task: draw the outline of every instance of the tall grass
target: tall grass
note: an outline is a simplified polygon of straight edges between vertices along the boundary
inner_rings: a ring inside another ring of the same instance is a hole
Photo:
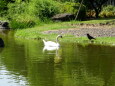
[[[8,13],[7,17],[10,21],[10,24],[11,28],[15,29],[20,28],[18,29],[22,28],[20,29],[25,28],[32,27],[36,25],[42,23],[40,22],[44,22],[51,21],[47,18],[49,18],[55,14],[59,12],[58,9],[59,8],[55,5],[56,3],[52,0],[31,0],[28,2],[21,2],[9,3],[8,6]]]

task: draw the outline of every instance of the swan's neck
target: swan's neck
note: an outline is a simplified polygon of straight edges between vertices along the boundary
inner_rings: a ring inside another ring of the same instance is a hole
[[[58,43],[58,37],[56,37],[56,43]]]

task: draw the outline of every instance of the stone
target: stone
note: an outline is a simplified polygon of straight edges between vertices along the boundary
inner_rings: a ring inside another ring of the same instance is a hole
[[[68,13],[64,13],[62,14],[58,14],[54,15],[51,19],[54,21],[67,21],[75,19],[75,16],[72,14]]]
[[[4,42],[2,38],[0,38],[0,47],[4,47]]]
[[[9,27],[9,23],[5,21],[0,21],[0,29],[11,29]]]

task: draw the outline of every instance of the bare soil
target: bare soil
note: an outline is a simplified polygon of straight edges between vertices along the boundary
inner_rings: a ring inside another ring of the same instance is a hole
[[[115,25],[102,25],[94,24],[96,25],[92,24],[89,24],[85,25],[72,25],[76,27],[74,28],[65,29],[57,30],[52,30],[42,32],[45,34],[50,34],[54,33],[59,34],[63,34],[61,35],[68,34],[73,35],[79,37],[86,36],[87,32],[88,33],[93,36],[96,37],[115,37]]]

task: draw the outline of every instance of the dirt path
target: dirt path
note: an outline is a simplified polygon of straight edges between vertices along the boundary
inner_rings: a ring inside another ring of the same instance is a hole
[[[115,26],[105,26],[107,25],[102,26],[98,26],[94,25],[96,26],[91,25],[87,26],[86,25],[82,25],[82,26],[79,27],[81,28],[72,28],[68,29],[54,30],[45,31],[42,33],[47,34],[52,34],[53,33],[60,34],[64,35],[62,34],[69,34],[77,36],[77,37],[86,36],[87,32],[88,33],[95,37],[115,37]]]

